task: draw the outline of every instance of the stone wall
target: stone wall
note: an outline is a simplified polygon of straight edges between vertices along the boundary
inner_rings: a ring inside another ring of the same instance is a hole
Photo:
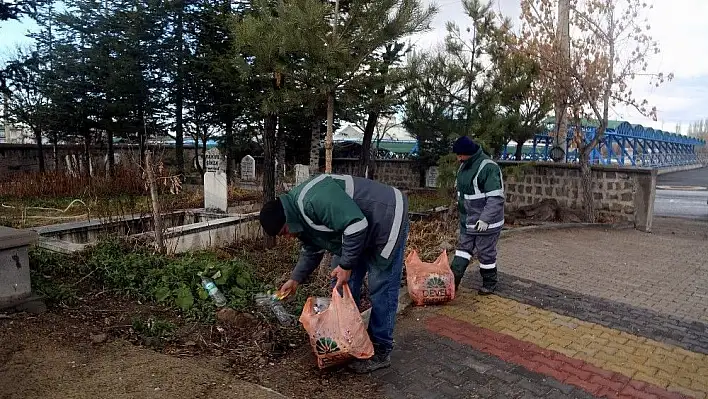
[[[412,160],[400,160],[396,159],[392,160],[377,160],[375,178],[383,183],[406,189],[409,188],[416,188],[421,186],[420,177],[417,166]],[[344,159],[333,159],[332,169],[333,173],[344,174],[358,174],[358,159],[342,158]]]
[[[39,171],[39,156],[35,145],[29,144],[11,144],[1,143],[0,148],[0,180],[10,177],[15,174]],[[45,145],[44,152],[45,170],[55,170],[55,165],[61,170],[67,170],[66,155],[71,156],[76,166],[81,167],[84,154],[83,146],[76,145],[63,145],[57,146],[56,157],[52,145]],[[116,164],[122,161],[133,162],[137,157],[138,150],[136,146],[131,146],[118,144],[114,146],[115,160]],[[104,171],[107,160],[105,148],[95,147],[90,150],[92,167],[95,173],[100,173]],[[171,148],[153,148],[158,158],[163,160],[167,166],[174,164],[175,150]],[[186,169],[187,173],[194,169],[191,161],[194,155],[192,149],[185,148]]]
[[[652,169],[598,166],[593,168],[595,184],[594,191],[596,209],[603,218],[620,222],[632,222],[638,229],[649,231],[651,228],[657,171]],[[504,170],[508,206],[512,208],[534,204],[548,198],[555,198],[562,206],[580,210],[580,171],[578,165],[568,164],[540,163],[520,163],[508,162],[498,162]],[[424,181],[416,163],[410,160],[379,160],[377,163],[376,180],[404,189],[420,188]],[[17,172],[37,170],[38,166],[36,151],[32,145],[0,144],[0,179]],[[333,159],[333,173],[354,174],[358,167],[358,159]],[[66,154],[81,154],[81,147],[60,147],[60,168],[64,169],[66,165],[63,159]],[[169,165],[174,157],[174,149],[160,149],[161,158]],[[46,150],[47,169],[52,169],[53,158],[51,147]],[[262,168],[261,158],[256,157],[256,174],[260,175]],[[116,153],[127,155],[134,150],[117,147]],[[94,165],[102,161],[98,156]]]
[[[593,166],[595,208],[603,220],[633,223],[639,230],[650,231],[651,227],[657,173],[656,169],[604,166]],[[580,167],[574,164],[534,163],[523,163],[499,161],[504,171],[505,189],[507,197],[507,206],[512,209],[527,205],[533,205],[545,199],[554,198],[564,207],[581,210]],[[377,162],[376,178],[381,182],[403,188],[421,188],[421,179],[416,163],[410,160],[384,160]],[[358,164],[358,159],[333,159],[333,168],[335,173],[354,173]]]
[[[601,219],[633,223],[638,230],[651,231],[651,226],[657,173],[655,169],[612,167],[593,167],[594,188],[593,193],[596,209]],[[568,164],[549,164],[539,163],[522,165],[513,168],[505,168],[508,172],[505,177],[505,188],[508,206],[512,208],[535,204],[545,199],[555,198],[561,206],[573,209],[581,209],[582,198],[580,169],[578,165]]]

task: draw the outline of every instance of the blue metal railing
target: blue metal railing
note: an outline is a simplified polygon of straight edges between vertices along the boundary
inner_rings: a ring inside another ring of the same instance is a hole
[[[606,130],[605,134],[590,154],[590,163],[597,164],[616,164],[629,166],[650,167],[663,167],[689,165],[699,163],[698,150],[707,144],[705,140],[662,131],[622,122],[615,128]],[[540,161],[547,161],[551,159],[550,153],[553,146],[553,139],[547,131],[534,136],[530,151],[524,157],[529,160]],[[568,130],[565,142],[565,156],[566,162],[578,162],[579,158],[575,137],[575,128],[571,126]],[[595,137],[596,127],[582,127],[581,140],[588,144]],[[513,157],[505,147],[501,158],[505,159]]]

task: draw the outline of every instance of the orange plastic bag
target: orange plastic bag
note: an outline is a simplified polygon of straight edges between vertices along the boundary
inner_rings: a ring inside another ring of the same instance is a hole
[[[410,253],[406,259],[406,275],[408,291],[411,298],[416,306],[442,304],[450,301],[455,298],[455,294],[454,275],[448,263],[447,252],[443,250],[440,256],[432,263],[423,262],[419,257],[415,250]]]
[[[344,295],[340,296],[337,290],[333,290],[331,303],[328,308],[317,314],[314,309],[315,297],[309,297],[305,304],[299,320],[308,334],[312,348],[317,358],[319,368],[324,368],[344,363],[354,358],[365,359],[372,357],[374,353],[374,348],[348,285],[344,284],[342,291]]]

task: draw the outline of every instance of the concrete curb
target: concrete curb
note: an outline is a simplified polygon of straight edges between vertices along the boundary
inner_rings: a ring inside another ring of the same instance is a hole
[[[657,175],[661,175],[665,174],[692,170],[699,169],[707,166],[700,163],[699,164],[687,165],[683,166],[671,167],[661,168],[657,168]]]
[[[502,231],[499,237],[504,238],[523,233],[537,231],[546,231],[578,228],[585,229],[629,229],[634,228],[634,224],[628,223],[611,224],[605,223],[549,223],[544,224],[520,227]]]

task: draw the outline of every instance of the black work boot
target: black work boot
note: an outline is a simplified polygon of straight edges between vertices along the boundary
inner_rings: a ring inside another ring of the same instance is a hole
[[[355,373],[360,374],[366,374],[384,368],[390,367],[390,353],[384,353],[380,352],[374,354],[371,358],[367,359],[358,359],[349,364],[348,368]]]
[[[480,269],[480,273],[482,277],[482,286],[478,292],[479,295],[489,295],[495,292],[497,285],[498,280],[497,277],[497,268],[489,269]]]
[[[455,285],[455,291],[457,292],[461,281],[469,264],[469,260],[458,256],[454,256],[451,268],[454,275]]]

